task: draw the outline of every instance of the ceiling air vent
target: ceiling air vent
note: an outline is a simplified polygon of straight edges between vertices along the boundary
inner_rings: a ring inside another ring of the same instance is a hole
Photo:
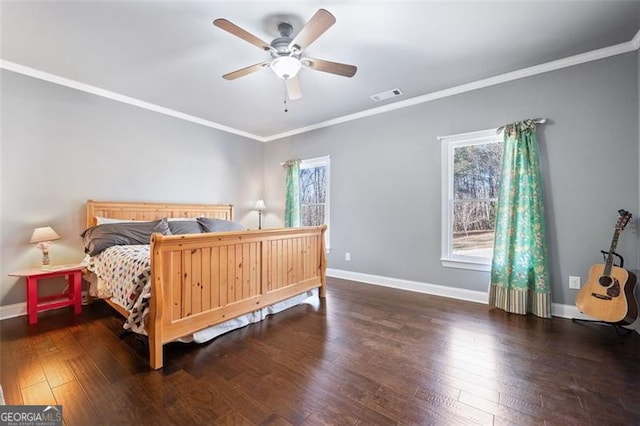
[[[397,88],[391,90],[372,95],[370,97],[374,102],[378,102],[384,100],[402,95],[403,94],[401,90]]]

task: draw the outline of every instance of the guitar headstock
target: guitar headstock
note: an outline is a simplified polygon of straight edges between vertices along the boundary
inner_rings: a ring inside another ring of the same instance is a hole
[[[627,211],[623,209],[619,209],[621,210],[618,210],[619,216],[615,227],[617,231],[622,231],[626,226],[631,219],[632,218],[632,214]]]

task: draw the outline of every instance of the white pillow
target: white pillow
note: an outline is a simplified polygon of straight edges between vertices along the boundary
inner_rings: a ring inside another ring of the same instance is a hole
[[[106,224],[120,223],[133,222],[149,222],[148,220],[144,220],[122,219],[112,218],[102,217],[95,217],[97,225]]]
[[[122,219],[102,217],[95,217],[97,225],[106,224],[120,223],[133,222],[149,222],[149,220]],[[167,221],[196,221],[198,218],[182,218],[177,217],[173,218],[167,218]]]

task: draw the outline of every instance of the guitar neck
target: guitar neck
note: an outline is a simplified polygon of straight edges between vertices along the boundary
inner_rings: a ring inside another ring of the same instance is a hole
[[[615,229],[610,248],[606,261],[604,270],[602,275],[610,275],[611,271],[613,265],[614,253],[616,249],[619,237],[621,230],[619,229]]]

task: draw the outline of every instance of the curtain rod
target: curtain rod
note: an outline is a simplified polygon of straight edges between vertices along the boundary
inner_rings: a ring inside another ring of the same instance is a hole
[[[536,124],[542,124],[546,123],[547,119],[545,118],[536,118],[532,119],[528,119],[518,121],[523,122],[528,121],[532,122]],[[505,128],[511,124],[514,124],[519,122],[514,122],[516,123],[512,123],[504,125],[500,127],[496,130],[496,133],[501,133]]]
[[[546,118],[535,118],[531,119],[525,119],[516,121],[515,123],[527,121],[530,121],[536,124],[543,124],[546,122]],[[509,124],[511,124],[510,122]]]

